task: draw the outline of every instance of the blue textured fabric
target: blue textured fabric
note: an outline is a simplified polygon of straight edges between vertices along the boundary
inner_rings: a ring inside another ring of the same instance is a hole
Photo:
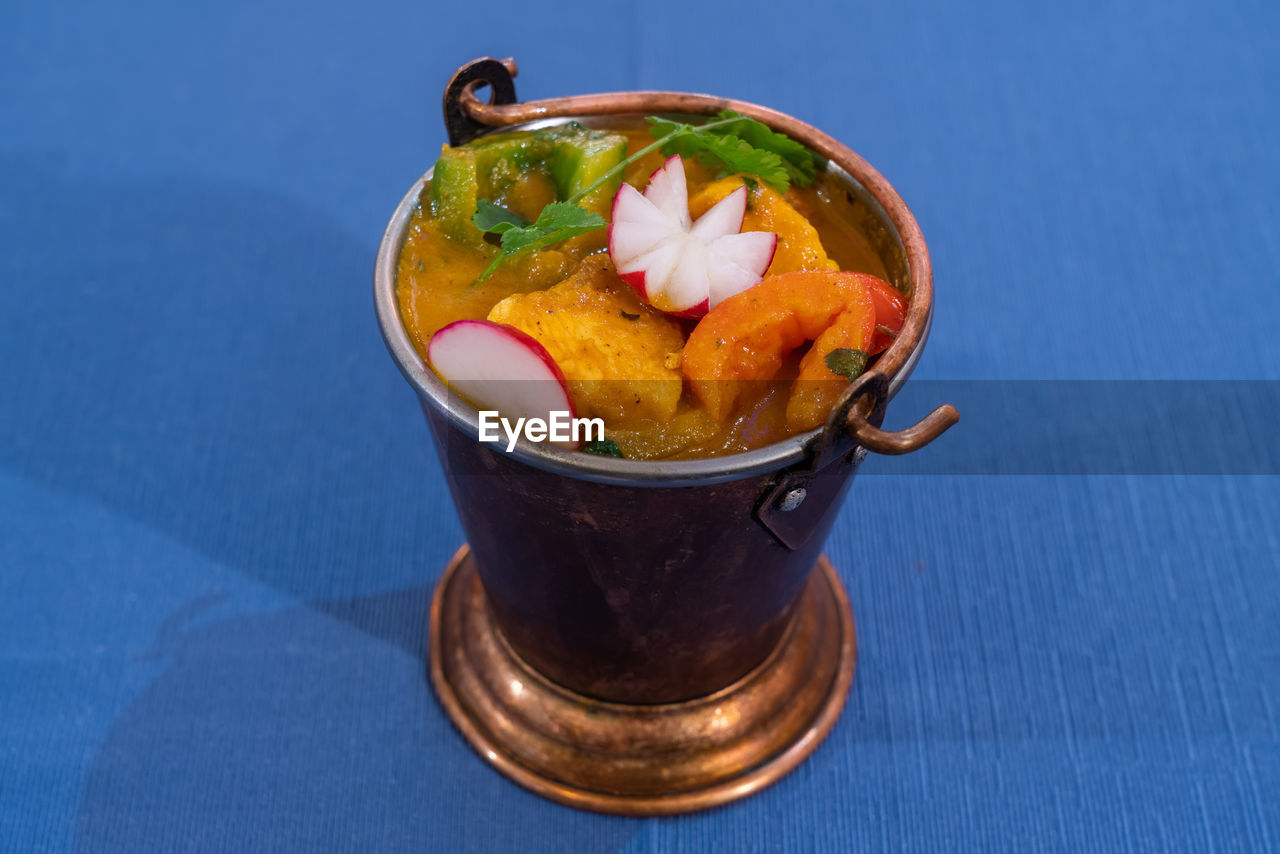
[[[727,3],[365,3],[5,3],[0,15],[0,851],[278,851],[1260,851],[1280,844],[1280,480],[1273,475],[895,473],[895,459],[869,461],[827,547],[853,598],[862,654],[848,709],[825,744],[792,775],[754,798],[702,815],[653,821],[597,817],[546,803],[500,778],[466,747],[437,706],[422,672],[424,609],[433,581],[462,538],[415,402],[378,340],[369,291],[374,248],[392,208],[444,141],[438,95],[455,67],[476,55],[517,56],[521,98],[644,87],[710,91],[770,105],[824,128],[874,162],[910,203],[928,236],[936,273],[937,319],[918,377],[934,380],[1280,380],[1280,109],[1280,4],[1254,3]],[[1146,437],[1155,450],[1177,453],[1158,428]],[[1037,424],[1048,444],[1061,425]]]

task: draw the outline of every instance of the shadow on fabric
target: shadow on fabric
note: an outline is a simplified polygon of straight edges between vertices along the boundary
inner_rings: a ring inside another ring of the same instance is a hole
[[[198,619],[209,600],[185,606],[166,623],[151,653],[173,663],[119,718],[97,756],[82,798],[76,837],[79,850],[101,852],[153,850],[238,851],[332,850],[399,851],[619,850],[638,830],[638,824],[556,808],[508,783],[475,755],[436,708],[424,679],[419,651],[425,627],[425,586],[364,598],[321,603],[273,614],[202,623]]]

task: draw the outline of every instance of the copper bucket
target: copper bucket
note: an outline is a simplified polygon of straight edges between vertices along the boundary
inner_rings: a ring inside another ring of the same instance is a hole
[[[926,338],[932,310],[931,266],[920,230],[903,201],[881,176],[849,148],[794,118],[752,104],[698,94],[637,92],[568,97],[516,104],[512,62],[481,58],[458,71],[445,92],[445,118],[451,144],[461,144],[489,130],[530,128],[574,120],[603,127],[620,117],[657,113],[703,117],[730,108],[770,125],[822,154],[894,280],[911,295],[908,315],[898,339],[843,395],[823,428],[751,452],[706,460],[649,462],[607,458],[522,442],[511,454],[477,442],[477,412],[452,394],[416,353],[398,315],[395,263],[428,172],[404,197],[384,234],[375,269],[375,299],[381,330],[393,358],[420,398],[468,541],[448,567],[431,604],[429,653],[432,682],[451,719],[483,757],[518,783],[562,803],[614,814],[668,814],[708,807],[747,795],[786,773],[808,755],[835,722],[851,684],[856,652],[852,615],[841,582],[820,552],[857,465],[868,451],[896,454],[921,448],[956,421],[956,411],[945,405],[907,431],[880,430],[885,405],[910,373]],[[487,105],[474,95],[482,83],[492,90]]]

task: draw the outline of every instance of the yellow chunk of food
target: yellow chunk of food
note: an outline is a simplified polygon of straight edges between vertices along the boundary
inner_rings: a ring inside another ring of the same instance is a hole
[[[797,271],[823,271],[839,269],[839,265],[829,257],[822,244],[816,229],[785,197],[765,185],[757,183],[750,191],[742,231],[763,231],[776,233],[778,240],[776,252],[766,275]],[[741,177],[732,176],[705,185],[690,195],[690,214],[696,218],[745,182]]]
[[[601,417],[613,423],[672,419],[682,392],[681,371],[668,366],[669,355],[680,350],[684,343],[680,323],[641,302],[632,289],[621,281],[606,255],[586,257],[571,276],[546,290],[509,296],[493,307],[487,319],[516,327],[538,340],[555,360],[566,377],[579,417]]]

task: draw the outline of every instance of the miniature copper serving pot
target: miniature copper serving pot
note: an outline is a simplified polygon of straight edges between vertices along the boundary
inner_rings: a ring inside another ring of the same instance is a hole
[[[456,557],[433,602],[430,646],[433,681],[450,715],[481,754],[505,773],[538,792],[569,804],[608,812],[668,813],[714,805],[753,791],[800,762],[833,724],[847,695],[855,655],[852,623],[843,589],[819,554],[859,462],[868,450],[898,455],[924,446],[958,419],[952,407],[942,406],[909,430],[881,430],[885,405],[908,376],[921,352],[932,317],[930,260],[918,224],[888,182],[852,150],[801,121],[757,105],[702,94],[629,91],[516,104],[511,60],[481,59],[458,71],[445,92],[445,120],[451,145],[493,130],[529,129],[574,120],[603,128],[623,117],[659,114],[691,121],[726,110],[739,111],[801,142],[825,159],[895,284],[909,296],[909,310],[898,338],[840,398],[824,427],[757,450],[718,458],[683,461],[634,461],[567,451],[521,441],[512,452],[477,441],[477,410],[455,396],[418,356],[400,319],[396,294],[397,258],[429,172],[408,192],[392,217],[379,250],[375,278],[376,308],[387,347],[422,403],[469,546]],[[475,97],[482,84],[491,90],[488,104]]]

